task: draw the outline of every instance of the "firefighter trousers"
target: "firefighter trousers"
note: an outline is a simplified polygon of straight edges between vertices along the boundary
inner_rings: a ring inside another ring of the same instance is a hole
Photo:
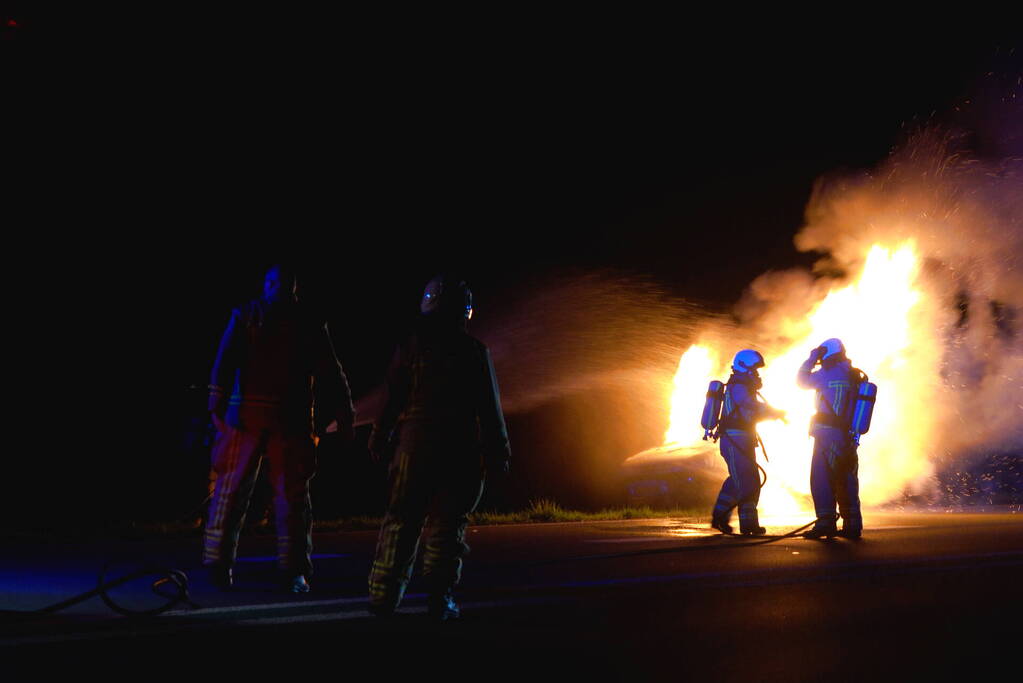
[[[425,443],[402,439],[389,470],[390,494],[388,507],[380,530],[369,581],[370,601],[377,606],[392,609],[399,604],[410,579],[421,536],[426,540],[423,556],[423,580],[430,595],[443,595],[457,584],[461,576],[462,558],[469,550],[465,537],[469,515],[475,510],[483,491],[483,477],[478,455],[472,447]]]
[[[855,446],[847,432],[826,426],[817,426],[814,431],[815,440],[811,466],[811,491],[819,524],[834,526],[836,518],[836,504],[843,521],[843,529],[858,532],[862,530],[862,517],[860,508],[858,474],[858,458]]]
[[[760,495],[760,475],[755,459],[755,435],[739,430],[727,430],[719,440],[721,454],[727,465],[729,474],[722,486],[713,511],[714,518],[727,522],[733,509],[738,505],[740,524],[742,530],[759,526],[757,508]]]
[[[277,555],[279,568],[289,573],[311,575],[312,520],[310,494],[310,481],[315,471],[315,445],[310,435],[288,435],[276,430],[250,431],[227,426],[225,431],[218,434],[213,451],[212,464],[216,479],[208,514],[204,542],[203,565],[231,566],[235,563],[239,538],[249,503],[263,461],[269,466],[269,480],[272,486],[277,537]]]

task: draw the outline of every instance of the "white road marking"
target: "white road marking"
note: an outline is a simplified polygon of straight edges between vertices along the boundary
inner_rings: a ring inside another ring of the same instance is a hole
[[[147,626],[144,631],[146,635],[177,634],[184,630],[215,629],[223,628],[227,623],[236,626],[265,626],[327,622],[358,619],[374,620],[378,618],[363,608],[328,613],[303,614],[275,617],[236,618],[225,621],[185,624],[162,621],[167,626],[155,626],[156,622],[150,622],[153,626]],[[126,622],[120,622],[126,628],[115,628],[108,631],[69,633],[27,636],[0,639],[0,645],[5,646],[112,639],[121,638],[130,633],[136,634],[137,625],[132,627]],[[555,598],[528,598],[460,603],[462,610],[479,610],[499,607],[558,602],[562,599]],[[210,608],[202,612],[237,612],[277,607],[273,605],[248,605],[229,608]],[[428,608],[424,605],[402,606],[397,612],[398,616],[426,614]],[[331,601],[317,601],[322,605],[345,603],[351,605],[358,603],[369,605],[366,598]],[[168,612],[163,615],[185,616],[197,613],[201,610]],[[310,602],[284,604],[293,607],[314,604]]]
[[[310,607],[355,604],[367,602],[367,598],[346,598],[346,599],[299,601],[241,605],[192,609],[182,609],[165,612],[162,616],[178,616],[201,615],[259,610],[271,610],[292,609],[298,607]]]

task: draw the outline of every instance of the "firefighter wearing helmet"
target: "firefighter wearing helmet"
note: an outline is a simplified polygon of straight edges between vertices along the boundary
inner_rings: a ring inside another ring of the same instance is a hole
[[[757,370],[765,365],[763,356],[755,350],[747,349],[737,352],[732,364],[732,373],[724,389],[724,402],[719,430],[721,454],[727,464],[729,475],[724,482],[713,510],[712,527],[726,534],[733,533],[729,521],[733,508],[739,507],[740,534],[748,535],[763,535],[767,530],[759,524],[757,507],[760,494],[760,479],[755,457],[755,449],[757,442],[756,423],[765,420],[783,418],[786,412],[774,408],[757,398],[762,383]]]
[[[857,540],[862,531],[858,478],[858,458],[853,437],[850,431],[858,388],[863,378],[862,373],[851,365],[842,341],[832,337],[814,349],[798,371],[797,382],[801,388],[816,390],[816,413],[811,420],[810,433],[815,439],[811,465],[811,490],[817,519],[813,528],[804,535],[808,538],[817,539],[838,535]],[[836,503],[844,525],[838,531],[836,520]]]
[[[487,346],[466,332],[466,323],[472,315],[472,295],[464,280],[439,275],[427,284],[420,305],[421,314],[415,331],[397,348],[387,374],[385,407],[374,425],[368,446],[375,461],[389,463],[389,501],[379,535],[369,580],[370,610],[380,617],[394,613],[409,582],[422,529],[427,524],[422,566],[428,592],[428,615],[443,621],[461,616],[451,594],[460,577],[468,519],[482,495],[484,476],[507,473],[510,450],[494,369]]]

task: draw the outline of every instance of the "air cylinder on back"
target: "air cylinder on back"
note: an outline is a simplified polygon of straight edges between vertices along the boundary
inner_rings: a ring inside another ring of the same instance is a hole
[[[851,430],[854,434],[859,435],[867,433],[869,431],[877,393],[877,385],[870,382],[862,382],[859,386],[858,394],[854,405],[853,412]]]
[[[720,419],[720,415],[724,400],[724,383],[715,380],[710,382],[706,396],[706,399],[701,419],[701,425],[705,431],[705,437],[718,426]]]

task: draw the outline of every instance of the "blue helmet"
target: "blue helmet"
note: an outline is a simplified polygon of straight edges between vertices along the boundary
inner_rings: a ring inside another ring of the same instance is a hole
[[[840,357],[845,355],[845,347],[841,340],[837,338],[830,338],[820,344],[820,347],[826,349],[820,360],[824,360],[836,356]]]
[[[766,365],[762,354],[752,349],[745,349],[738,352],[733,359],[732,368],[733,372],[755,374],[757,369]]]

